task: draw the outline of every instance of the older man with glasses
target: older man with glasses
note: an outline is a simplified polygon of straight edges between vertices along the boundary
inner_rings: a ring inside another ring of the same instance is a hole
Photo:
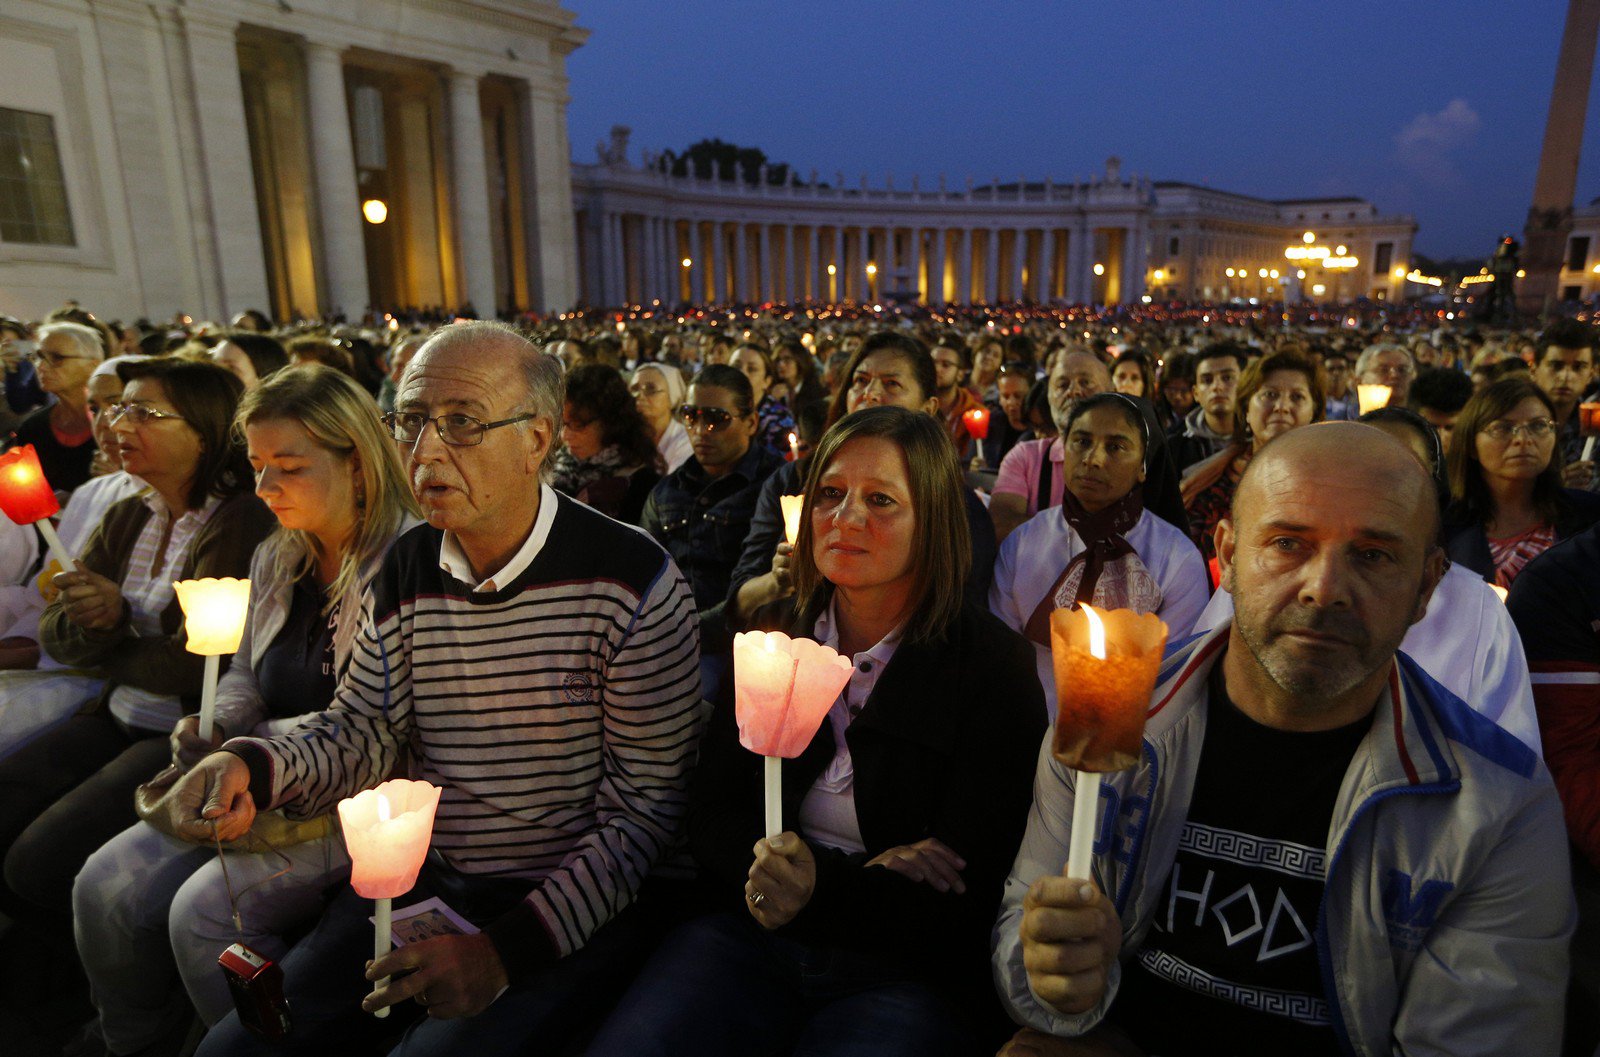
[[[13,445],[32,444],[38,453],[46,479],[57,492],[70,492],[89,479],[96,448],[89,411],[86,383],[93,370],[104,360],[105,351],[99,334],[89,327],[73,322],[55,322],[40,327],[37,347],[28,357],[36,369],[39,385],[51,402],[24,417],[14,432]]]
[[[396,541],[374,581],[365,625],[331,707],[278,739],[233,738],[189,773],[169,798],[177,826],[196,841],[231,840],[245,833],[257,809],[281,808],[296,818],[328,813],[341,799],[406,771],[442,788],[429,857],[407,903],[436,896],[481,930],[413,942],[370,964],[370,904],[344,888],[283,964],[293,1025],[287,1038],[272,1043],[253,1035],[231,1014],[204,1039],[201,1054],[326,1053],[368,1045],[377,1022],[364,1015],[394,1005],[417,1020],[400,1047],[406,1054],[522,1054],[537,1046],[559,1050],[593,1004],[626,979],[639,922],[627,909],[678,830],[700,725],[695,630],[687,584],[662,549],[639,533],[557,494],[540,480],[564,402],[560,366],[507,326],[472,321],[443,328],[418,352],[403,377],[387,427],[401,446],[426,523]]]

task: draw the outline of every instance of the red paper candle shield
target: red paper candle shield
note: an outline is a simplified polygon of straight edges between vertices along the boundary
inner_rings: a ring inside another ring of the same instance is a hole
[[[1581,436],[1600,436],[1600,403],[1580,403],[1579,408],[1579,422]]]
[[[338,810],[345,843],[352,862],[351,885],[360,897],[372,899],[392,899],[403,895],[413,887],[427,852],[441,790],[427,782],[394,779],[339,802]]]
[[[1058,761],[1079,771],[1108,772],[1130,768],[1138,762],[1145,717],[1162,658],[1168,629],[1158,617],[1122,609],[1092,615],[1084,606],[1074,610],[1058,609],[1051,614],[1051,640],[1059,709],[1052,750]],[[1093,618],[1103,620],[1103,637],[1094,636]]]
[[[16,524],[30,524],[59,513],[60,506],[44,474],[35,449],[32,445],[25,445],[0,455],[0,509]]]
[[[750,632],[734,635],[734,670],[737,718],[742,746],[762,756],[792,758],[800,756],[850,677],[852,664],[832,649],[807,639],[795,639],[781,633]]]
[[[968,434],[975,439],[981,440],[986,439],[989,427],[990,413],[988,407],[977,407],[963,413],[962,418]]]

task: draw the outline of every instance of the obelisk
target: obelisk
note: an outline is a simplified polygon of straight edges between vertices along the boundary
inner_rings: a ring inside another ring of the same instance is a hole
[[[1539,316],[1559,294],[1560,274],[1570,231],[1585,118],[1600,26],[1600,0],[1569,0],[1532,202],[1526,222],[1522,256],[1526,277],[1518,284],[1518,309],[1527,316]]]

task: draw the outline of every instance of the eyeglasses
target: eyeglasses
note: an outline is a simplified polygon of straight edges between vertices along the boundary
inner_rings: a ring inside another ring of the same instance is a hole
[[[43,350],[35,350],[27,355],[27,359],[37,365],[42,363],[54,368],[60,367],[66,360],[85,360],[94,359],[93,357],[69,355]]]
[[[682,405],[676,413],[686,428],[694,428],[702,423],[709,432],[715,432],[725,428],[730,424],[735,416],[725,409],[707,406]]]
[[[1556,427],[1554,421],[1547,418],[1540,418],[1521,423],[1513,423],[1502,420],[1497,420],[1484,427],[1480,432],[1498,443],[1507,443],[1519,435],[1525,435],[1532,441],[1542,441],[1551,435]]]
[[[637,399],[641,397],[652,398],[661,394],[666,390],[662,386],[642,383],[637,383],[630,386],[628,392]]]
[[[114,423],[124,418],[135,428],[141,427],[152,421],[164,420],[168,419],[184,421],[181,415],[163,412],[142,404],[113,403],[105,409],[110,414],[110,421]]]
[[[440,438],[447,445],[461,447],[480,445],[487,430],[536,418],[536,414],[528,413],[505,419],[486,423],[471,416],[457,413],[431,417],[418,413],[390,412],[383,415],[384,425],[394,440],[404,444],[416,444],[429,421],[433,423]]]

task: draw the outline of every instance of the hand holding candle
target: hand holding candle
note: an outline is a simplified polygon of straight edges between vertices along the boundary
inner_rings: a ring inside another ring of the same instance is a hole
[[[1087,605],[1075,610],[1057,609],[1051,616],[1051,634],[1059,712],[1053,735],[1053,755],[1076,772],[1074,817],[1068,863],[1068,878],[1088,879],[1097,824],[1100,774],[1134,767],[1139,759],[1144,722],[1169,630],[1155,615],[1114,609],[1103,616]]]
[[[734,670],[737,718],[742,746],[765,757],[765,806],[766,836],[770,838],[782,833],[781,788],[781,759],[799,756],[816,732],[822,720],[850,678],[853,669],[849,661],[830,648],[806,639],[794,639],[779,632],[767,633],[757,631],[734,635]]]
[[[36,524],[61,569],[70,570],[76,567],[75,562],[62,543],[50,518],[60,511],[60,505],[44,474],[35,448],[29,443],[0,455],[0,510],[16,524]]]
[[[174,581],[174,587],[185,618],[187,652],[206,656],[206,661],[199,721],[199,735],[209,742],[213,735],[216,687],[220,668],[220,656],[238,651],[248,610],[250,581],[232,578]]]
[[[427,853],[441,790],[427,782],[395,779],[341,801],[338,806],[341,827],[352,864],[351,883],[358,895],[376,900],[374,958],[381,958],[390,951],[392,898],[402,896],[413,887]],[[377,982],[374,991],[387,985],[387,978]],[[387,1016],[386,1008],[378,1010],[375,1016]]]
[[[990,412],[987,406],[978,406],[963,413],[962,418],[966,431],[975,441],[976,453],[976,461],[979,466],[983,463],[983,443],[987,436],[990,418]]]

